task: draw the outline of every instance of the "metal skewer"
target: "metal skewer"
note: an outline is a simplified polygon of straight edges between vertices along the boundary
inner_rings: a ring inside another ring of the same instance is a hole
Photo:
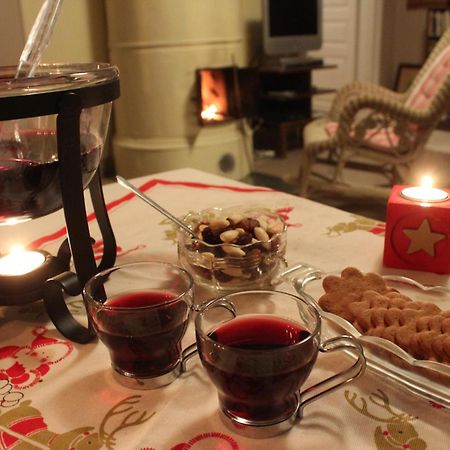
[[[198,239],[198,237],[187,225],[182,222],[168,211],[162,207],[157,203],[128,181],[117,174],[116,178],[118,183],[122,186],[131,191],[140,198],[154,208],[159,212],[164,215],[185,231],[190,234],[193,238]]]

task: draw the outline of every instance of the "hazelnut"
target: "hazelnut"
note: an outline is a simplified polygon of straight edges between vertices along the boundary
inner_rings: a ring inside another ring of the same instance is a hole
[[[237,225],[237,227],[242,228],[246,231],[248,232],[252,232],[252,230],[256,227],[260,226],[260,224],[258,220],[250,218],[244,218],[244,219],[240,221]]]
[[[207,243],[212,245],[219,244],[222,242],[219,235],[215,234],[212,229],[211,227],[207,227],[205,228],[204,228],[201,234],[202,234],[202,240]]]
[[[236,239],[235,244],[237,245],[241,245],[241,246],[249,244],[252,242],[252,235],[249,233],[245,232],[242,234]]]

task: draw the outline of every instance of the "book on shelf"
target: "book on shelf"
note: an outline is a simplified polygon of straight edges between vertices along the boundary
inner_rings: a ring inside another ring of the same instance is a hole
[[[431,9],[428,11],[427,32],[427,38],[439,38],[446,30],[450,24],[450,11],[446,9],[438,8],[440,9]]]

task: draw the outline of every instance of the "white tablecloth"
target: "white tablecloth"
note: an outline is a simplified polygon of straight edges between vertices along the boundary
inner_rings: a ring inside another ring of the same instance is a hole
[[[47,317],[41,301],[24,306],[0,308],[0,447],[5,449],[34,448],[77,449],[89,442],[88,448],[159,450],[215,449],[219,450],[278,449],[441,449],[450,448],[450,416],[447,410],[438,404],[414,395],[404,388],[369,371],[354,383],[308,406],[301,422],[287,433],[270,439],[258,440],[241,437],[224,426],[219,417],[216,393],[197,357],[188,363],[188,371],[169,386],[154,391],[134,391],[121,386],[112,377],[107,349],[99,342],[82,345],[72,343],[59,334]],[[289,265],[303,260],[330,273],[351,265],[363,271],[387,272],[382,265],[384,224],[283,193],[247,185],[192,169],[181,169],[132,180],[155,200],[178,216],[207,207],[244,204],[262,205],[282,213],[289,224],[287,259]],[[178,262],[174,226],[164,217],[115,183],[105,185],[105,196],[118,246],[117,264],[149,259]],[[2,251],[12,242],[32,243],[54,254],[65,237],[63,213],[59,212],[12,228],[0,228]],[[320,357],[308,383],[314,383],[333,371],[340,357]],[[448,277],[419,273],[418,277],[431,282],[448,283]],[[68,301],[72,311],[83,312],[79,298]],[[184,340],[187,345],[195,340],[192,322]],[[96,240],[101,239],[94,221],[90,221],[91,233]],[[96,253],[101,255],[101,245],[96,244]],[[198,290],[198,303],[205,294]]]

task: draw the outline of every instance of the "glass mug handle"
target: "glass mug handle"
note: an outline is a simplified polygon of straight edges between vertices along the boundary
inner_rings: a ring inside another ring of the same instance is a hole
[[[351,336],[337,336],[326,341],[319,346],[319,351],[323,353],[331,352],[339,350],[343,350],[353,354],[357,358],[353,365],[346,369],[325,379],[303,391],[298,393],[299,397],[298,415],[300,418],[304,407],[314,401],[326,395],[331,393],[356,379],[363,374],[366,367],[366,360],[364,356],[363,350],[359,342]],[[338,379],[344,378],[341,382],[337,382]],[[304,396],[308,397],[303,400]]]
[[[181,371],[182,373],[187,371],[186,365],[188,360],[190,359],[198,353],[197,343],[195,342],[182,351],[181,362]],[[215,307],[222,307],[228,310],[232,317],[236,317],[236,310],[234,305],[232,302],[225,300],[219,301]],[[206,301],[200,305],[195,305],[191,308],[195,313],[199,313],[208,307],[217,300],[213,299],[212,300]]]
[[[195,342],[184,349],[183,350],[181,356],[181,373],[183,373],[187,371],[187,367],[186,366],[189,359],[190,359],[198,353],[197,345]]]

